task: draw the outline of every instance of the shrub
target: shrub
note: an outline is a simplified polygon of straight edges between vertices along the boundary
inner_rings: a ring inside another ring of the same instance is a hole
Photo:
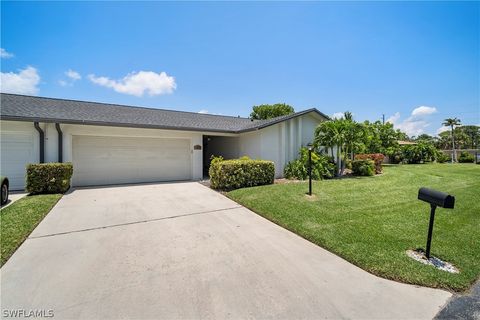
[[[288,163],[287,164],[284,169],[284,174],[285,178],[290,179],[296,179],[303,180],[308,179],[308,149],[304,147],[299,150],[299,158]],[[333,178],[335,171],[335,165],[332,159],[328,157],[320,154],[312,150],[312,179],[319,180],[325,178]]]
[[[403,162],[404,161],[404,157],[403,148],[399,147],[395,149],[389,154],[389,159],[390,163],[394,164],[398,164]]]
[[[352,160],[350,159],[346,159],[345,164],[345,168],[346,168],[350,170],[352,170]]]
[[[437,155],[436,160],[439,163],[443,163],[448,162],[451,158],[451,157],[444,153],[445,152],[439,151]]]
[[[475,159],[474,155],[471,154],[465,151],[462,151],[458,159],[458,162],[463,163],[473,163]]]
[[[26,189],[30,194],[51,193],[65,193],[70,187],[70,180],[73,173],[73,167],[71,163],[45,163],[41,164],[27,164],[26,185]]]
[[[241,159],[225,160],[222,158],[217,157],[212,159],[209,171],[211,187],[215,189],[227,190],[231,190],[246,187],[250,187],[260,185],[270,184],[274,183],[275,169],[273,161]]]
[[[359,154],[355,155],[355,160],[372,160],[374,161],[375,169],[375,173],[378,174],[382,173],[383,171],[382,164],[385,157],[383,154],[379,153],[374,153],[376,154]]]
[[[373,176],[375,173],[375,163],[374,161],[369,159],[364,159],[366,160],[354,160],[352,163],[352,170],[354,175],[365,176]]]
[[[413,164],[423,163],[432,161],[436,159],[438,152],[436,148],[432,144],[423,142],[420,142],[416,145],[410,145],[404,146],[403,151],[403,158],[404,156],[403,162]]]

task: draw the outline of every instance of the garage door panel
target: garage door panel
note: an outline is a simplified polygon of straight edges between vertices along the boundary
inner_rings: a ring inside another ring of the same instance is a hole
[[[74,185],[92,185],[162,181],[185,180],[191,179],[191,162],[190,141],[186,139],[133,138],[127,137],[107,137],[73,136]]]
[[[1,161],[1,174],[7,176],[10,182],[10,188],[13,190],[24,190],[25,182],[26,164],[35,162],[34,141],[34,137],[33,133],[27,132],[1,132],[1,151],[0,149],[1,156],[0,163]]]

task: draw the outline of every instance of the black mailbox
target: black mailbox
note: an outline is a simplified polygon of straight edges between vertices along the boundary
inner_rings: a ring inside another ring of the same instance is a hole
[[[427,259],[430,259],[430,252],[435,212],[437,206],[445,208],[454,209],[455,197],[442,192],[422,187],[419,190],[418,195],[418,199],[429,203],[431,208],[429,225],[427,239],[426,251],[426,255]]]
[[[453,209],[455,200],[454,196],[449,195],[445,193],[431,189],[425,188],[423,187],[419,189],[418,195],[418,199],[429,203],[436,206]]]

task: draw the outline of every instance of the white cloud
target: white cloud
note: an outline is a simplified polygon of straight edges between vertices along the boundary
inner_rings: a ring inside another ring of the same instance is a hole
[[[419,106],[412,111],[410,116],[402,121],[400,120],[401,116],[399,112],[397,112],[393,115],[388,118],[387,121],[393,124],[396,129],[399,129],[405,133],[410,136],[417,136],[425,132],[425,131],[430,125],[426,118],[430,115],[437,112],[437,109],[434,107],[423,106]]]
[[[434,107],[423,106],[419,106],[413,110],[411,115],[414,116],[420,116],[429,115],[437,112],[437,109]]]
[[[40,81],[40,77],[37,71],[34,67],[29,66],[22,70],[17,73],[11,72],[5,73],[1,72],[0,85],[0,92],[23,94],[30,95],[34,95],[38,93],[39,89],[37,87]]]
[[[76,81],[81,79],[82,78],[80,74],[80,73],[71,69],[68,70],[63,73],[70,79],[64,80],[63,79],[58,81],[58,84],[64,87],[71,86],[73,86]]]
[[[450,129],[450,128],[445,126],[441,126],[443,127],[438,128],[436,132],[437,135],[443,132],[451,130]]]
[[[386,121],[387,122],[391,123],[395,125],[398,121],[400,118],[400,114],[401,113],[397,112],[395,114],[389,117]]]
[[[81,75],[77,72],[73,70],[69,69],[69,70],[65,72],[65,75],[74,81],[79,80],[81,79]]]
[[[430,125],[431,124],[424,120],[413,119],[410,117],[397,124],[394,124],[397,129],[399,129],[407,134],[407,135],[412,136],[417,136],[425,132],[425,129],[430,126]]]
[[[107,77],[98,77],[92,74],[88,75],[89,80],[95,84],[109,88],[111,88],[117,92],[141,97],[146,93],[151,96],[172,93],[177,87],[174,77],[168,75],[164,72],[156,73],[152,71],[140,71],[136,73],[134,72],[128,74],[123,78],[119,80],[113,80]]]
[[[344,113],[342,112],[334,112],[336,113],[332,114],[331,118],[334,119],[340,119],[344,117]]]
[[[208,114],[209,113],[208,110],[204,109],[203,109],[199,111],[198,112],[198,113],[203,114]]]
[[[0,57],[6,59],[14,57],[14,54],[7,52],[4,48],[0,48]]]

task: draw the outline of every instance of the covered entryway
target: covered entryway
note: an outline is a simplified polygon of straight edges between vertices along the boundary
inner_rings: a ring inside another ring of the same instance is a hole
[[[92,136],[73,136],[73,163],[74,167],[73,186],[98,185],[166,181],[188,180],[192,179],[192,159],[189,139],[124,137]]]
[[[239,141],[238,137],[224,136],[211,136],[203,135],[203,173],[204,177],[208,177],[208,172],[212,156],[220,156],[226,159],[233,159],[239,157],[238,152]]]

